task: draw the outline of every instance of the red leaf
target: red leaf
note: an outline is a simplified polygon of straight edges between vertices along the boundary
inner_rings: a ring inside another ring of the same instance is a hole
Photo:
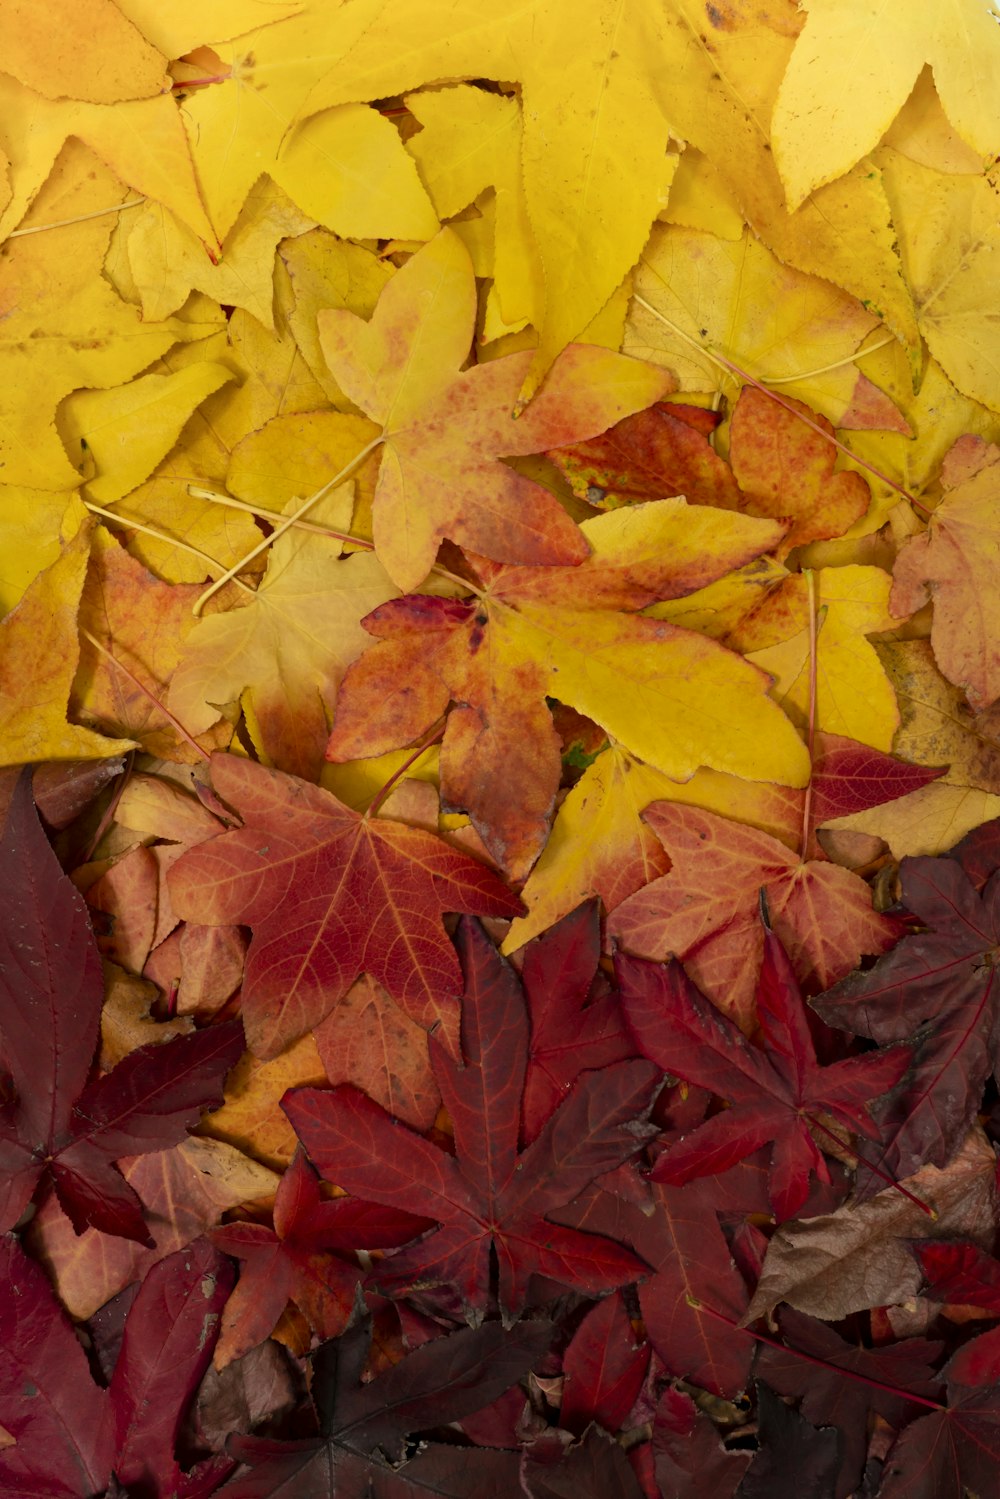
[[[450,910],[509,916],[521,911],[520,903],[487,867],[425,831],[386,819],[362,817],[316,786],[235,756],[212,756],[213,787],[243,816],[245,827],[208,840],[186,853],[170,871],[170,892],[178,915],[206,924],[248,923],[254,930],[241,997],[248,1044],[257,1055],[268,1059],[320,1022],[363,970],[372,974],[419,1025],[453,1027],[456,997],[461,989],[460,970],[440,918]]]
[[[579,1435],[594,1421],[614,1434],[621,1429],[634,1405],[646,1375],[651,1351],[647,1343],[636,1340],[621,1294],[615,1293],[597,1304],[585,1317],[567,1348],[563,1362],[564,1383],[560,1414],[560,1426]]]
[[[980,895],[959,862],[950,858],[906,858],[901,863],[902,903],[921,923],[922,931],[907,937],[868,971],[855,972],[811,1004],[827,1023],[883,1043],[910,1038],[922,1025],[931,1027],[918,1046],[914,1069],[887,1119],[885,1165],[898,1176],[909,1176],[925,1163],[942,1166],[950,1159],[980,1106],[983,1085],[993,1065],[1000,990],[993,954],[1000,940],[1000,875],[992,874]]]
[[[910,1061],[909,1047],[845,1060],[828,1067],[818,1066],[801,998],[791,968],[776,936],[767,931],[758,1000],[764,1045],[750,1045],[738,1027],[702,996],[676,960],[663,966],[619,953],[615,962],[626,1019],[645,1054],[680,1079],[712,1090],[732,1105],[692,1130],[660,1157],[653,1171],[653,1179],[676,1185],[723,1171],[765,1145],[771,1145],[770,1196],[778,1221],[794,1216],[808,1197],[810,1172],[828,1182],[828,1167],[809,1127],[819,1113],[828,1114],[848,1132],[878,1138],[878,1131],[866,1106],[900,1081]]]
[[[523,1120],[525,1139],[533,1139],[582,1071],[602,1067],[635,1055],[635,1046],[625,1028],[617,995],[610,991],[598,967],[600,952],[600,904],[594,900],[584,903],[523,949],[522,979],[531,1019],[528,1066],[524,1085]]]
[[[82,900],[60,868],[45,839],[32,806],[29,776],[23,775],[13,796],[0,850],[0,882],[8,893],[0,922],[0,1029],[3,1057],[14,1081],[17,1103],[0,1117],[0,1228],[13,1228],[43,1173],[52,1180],[59,1200],[78,1233],[88,1226],[150,1244],[139,1200],[112,1164],[120,1157],[160,1150],[179,1141],[203,1111],[222,1102],[222,1081],[242,1050],[239,1024],[230,1022],[130,1053],[110,1074],[86,1084],[97,1040],[104,987],[99,957]]]
[[[927,1281],[928,1293],[934,1300],[984,1308],[1000,1316],[1000,1262],[973,1244],[936,1241],[917,1242],[910,1245]]]
[[[655,1456],[655,1471],[663,1493],[674,1499],[704,1499],[710,1494],[713,1499],[730,1499],[740,1482],[750,1461],[750,1453],[730,1452],[723,1447],[719,1431],[707,1416],[700,1412],[689,1395],[679,1389],[669,1388],[662,1395],[654,1417],[652,1443]]]
[[[463,1067],[456,1064],[432,1038],[433,1066],[456,1133],[454,1158],[405,1127],[353,1087],[291,1090],[282,1103],[316,1166],[329,1181],[386,1206],[435,1216],[441,1227],[418,1244],[379,1263],[374,1278],[380,1288],[400,1292],[417,1285],[452,1284],[458,1291],[472,1320],[481,1317],[488,1303],[490,1248],[499,1262],[499,1297],[504,1318],[514,1319],[526,1303],[528,1279],[533,1272],[592,1293],[610,1289],[644,1274],[644,1264],[623,1247],[546,1221],[550,1210],[568,1202],[601,1174],[636,1153],[647,1132],[642,1122],[656,1092],[656,1071],[645,1061],[622,1062],[584,1075],[529,1147],[518,1156],[518,1129],[525,1073],[527,1014],[517,977],[474,923],[460,924],[460,949],[466,981],[462,1018]]]

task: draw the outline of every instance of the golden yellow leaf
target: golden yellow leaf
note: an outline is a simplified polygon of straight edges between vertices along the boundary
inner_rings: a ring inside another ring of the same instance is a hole
[[[43,6],[26,4],[21,0],[0,0],[0,29],[3,35],[3,71],[50,99],[74,98],[104,105],[161,94],[169,88],[164,55],[157,52],[111,0],[47,0]]]
[[[373,314],[381,292],[394,273],[396,267],[361,246],[342,241],[323,229],[317,229],[281,246],[280,257],[290,280],[287,321],[303,358],[330,402],[339,410],[353,412],[358,411],[332,377],[322,353],[317,322],[320,309],[345,308],[367,319]]]
[[[103,505],[113,504],[141,484],[172,448],[189,417],[208,396],[233,379],[233,373],[220,363],[198,360],[171,374],[148,374],[107,390],[85,390],[73,392],[60,408],[58,427],[68,452],[79,460],[87,498]]]
[[[109,105],[73,100],[52,101],[21,84],[7,74],[0,74],[0,145],[10,162],[12,198],[0,217],[0,240],[18,225],[43,188],[67,142],[84,142],[118,179],[84,208],[56,211],[50,201],[43,222],[57,222],[88,210],[111,210],[127,196],[121,185],[164,204],[209,247],[217,243],[201,199],[184,129],[170,93]]]
[[[243,201],[262,172],[267,172],[307,214],[347,238],[429,238],[438,224],[413,164],[391,122],[367,107],[351,102],[288,134],[301,101],[335,56],[339,44],[340,14],[331,26],[331,6],[323,0],[309,0],[298,14],[249,31],[230,42],[211,41],[221,63],[219,83],[188,96],[182,108],[201,187],[219,238],[224,239],[237,219]]]
[[[334,697],[345,669],[371,642],[359,620],[397,591],[371,552],[342,557],[340,541],[293,528],[279,537],[269,551],[268,570],[256,594],[244,606],[196,622],[170,684],[168,707],[197,734],[218,718],[217,704],[231,703],[248,691],[263,759],[285,771],[315,780],[323,761]],[[350,521],[351,497],[348,491],[339,504],[341,528]]]
[[[377,433],[378,428],[366,418],[326,409],[276,416],[236,444],[226,475],[226,485],[231,494],[276,514],[285,511],[293,499],[300,501],[338,474]],[[350,505],[320,501],[309,513],[308,521],[364,536],[364,525],[358,526],[357,509],[370,519],[378,467],[378,454],[374,454],[354,472],[355,516],[352,522]]]
[[[867,635],[897,627],[899,620],[889,612],[890,577],[879,568],[853,565],[824,569],[816,574],[816,598],[820,612],[817,652],[816,724],[819,729],[888,751],[900,719],[892,687]],[[728,642],[745,653],[748,660],[775,676],[774,697],[794,721],[804,727],[809,715],[810,661],[807,582],[803,575],[786,579],[763,605],[733,633]]]
[[[75,492],[58,491],[53,492],[3,485],[0,489],[0,617],[8,612],[19,600],[34,577],[59,556],[62,541],[70,538],[87,517],[87,511]]]
[[[204,43],[245,33],[252,25],[262,25],[296,13],[302,6],[295,0],[171,0],[168,6],[160,0],[116,0],[118,7],[147,38],[169,58],[178,58]]]
[[[871,834],[886,841],[894,859],[917,855],[937,856],[945,853],[967,834],[984,823],[1000,816],[1000,796],[978,788],[936,782],[883,807],[832,820],[825,826]]]
[[[105,758],[133,748],[134,740],[109,738],[66,722],[67,708],[78,658],[77,615],[89,557],[90,525],[85,523],[65,546],[60,556],[35,578],[11,613],[0,624],[0,764],[9,765],[44,760]]]
[[[942,104],[962,138],[984,157],[1000,151],[1000,119],[997,112],[997,81],[1000,76],[1000,29],[991,5],[978,0],[923,0],[916,7],[907,0],[883,0],[875,7],[866,0],[805,0],[806,24],[797,41],[779,91],[773,121],[775,155],[793,211],[817,187],[843,174],[877,143],[905,101],[924,65],[931,64]]]
[[[200,1129],[215,1140],[225,1141],[277,1170],[282,1170],[289,1164],[298,1144],[294,1130],[280,1107],[281,1097],[288,1088],[313,1085],[326,1086],[327,1078],[312,1033],[298,1039],[273,1060],[263,1061],[247,1051],[226,1079],[224,1105],[204,1118]]]
[[[151,202],[127,215],[123,226],[130,266],[147,322],[162,319],[181,307],[192,289],[197,288],[222,304],[245,309],[270,331],[274,328],[273,258],[278,241],[307,232],[315,223],[265,176],[250,191],[239,218],[224,240],[216,262],[210,261],[197,237],[159,204]]]

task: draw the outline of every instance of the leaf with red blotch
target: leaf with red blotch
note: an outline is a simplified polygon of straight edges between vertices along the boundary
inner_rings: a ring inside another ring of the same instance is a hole
[[[563,1385],[559,1425],[580,1436],[591,1422],[596,1422],[611,1433],[617,1433],[624,1424],[635,1403],[646,1375],[651,1353],[649,1343],[637,1339],[620,1291],[597,1303],[587,1314],[576,1331],[563,1356]]]
[[[435,1217],[441,1227],[416,1245],[381,1261],[372,1273],[375,1286],[387,1292],[405,1292],[415,1286],[449,1285],[456,1289],[472,1322],[480,1319],[489,1303],[491,1247],[499,1264],[499,1303],[504,1320],[516,1318],[526,1304],[529,1278],[534,1273],[592,1294],[613,1289],[646,1273],[645,1263],[620,1245],[555,1225],[546,1215],[582,1192],[595,1178],[634,1155],[650,1132],[644,1120],[657,1091],[657,1070],[643,1060],[621,1062],[582,1076],[533,1142],[519,1154],[519,1130],[528,1038],[527,1008],[516,976],[474,922],[460,923],[459,946],[465,978],[462,1023],[462,1067],[431,1037],[433,1065],[455,1133],[455,1157],[395,1121],[355,1087],[291,1089],[281,1103],[316,1166],[331,1183],[386,1206]]]
[[[0,1480],[6,1493],[72,1497],[105,1492],[113,1473],[124,1491],[191,1496],[209,1494],[233,1466],[229,1459],[212,1458],[188,1475],[176,1463],[174,1446],[182,1415],[211,1358],[220,1312],[235,1278],[229,1262],[203,1239],[160,1262],[148,1274],[127,1317],[122,1345],[108,1391],[99,1390],[93,1383],[85,1355],[42,1270],[7,1236],[0,1243],[0,1272],[8,1293],[0,1304],[0,1422],[16,1439],[15,1445],[0,1450]],[[36,1398],[25,1401],[25,1387],[33,1389]]]
[[[351,1325],[341,1338],[323,1344],[312,1356],[311,1396],[321,1433],[317,1437],[285,1442],[249,1436],[230,1438],[229,1450],[251,1470],[232,1479],[219,1491],[229,1499],[265,1499],[284,1494],[300,1499],[364,1499],[375,1493],[382,1499],[415,1499],[432,1494],[441,1499],[463,1499],[472,1492],[493,1499],[518,1492],[518,1457],[516,1453],[422,1442],[416,1456],[396,1467],[408,1435],[459,1420],[487,1405],[527,1373],[543,1354],[552,1338],[552,1325],[543,1321],[524,1322],[507,1332],[496,1322],[437,1338],[423,1345],[365,1385],[359,1384],[372,1337],[369,1317]]]
[[[778,1323],[788,1351],[769,1344],[760,1350],[756,1374],[781,1396],[800,1398],[800,1411],[812,1424],[837,1427],[841,1435],[841,1457],[837,1495],[853,1494],[861,1484],[868,1444],[868,1414],[872,1410],[897,1431],[921,1413],[921,1409],[940,1392],[940,1381],[932,1367],[945,1345],[916,1337],[873,1349],[849,1343],[825,1323],[787,1307],[778,1312]]]
[[[178,915],[207,925],[246,923],[254,929],[244,976],[242,1007],[248,1045],[261,1058],[270,1059],[320,1022],[364,970],[374,976],[413,1019],[427,1029],[439,1022],[448,1041],[454,1037],[462,975],[441,919],[445,911],[507,916],[518,914],[522,906],[489,868],[428,832],[392,820],[360,816],[319,787],[235,756],[216,754],[211,761],[213,788],[243,817],[244,827],[208,840],[185,854],[169,873],[171,897]]]
[[[97,1045],[104,988],[99,956],[82,899],[64,875],[42,832],[31,801],[30,777],[24,773],[12,798],[0,851],[0,884],[6,892],[0,923],[0,1055],[13,1080],[16,1097],[0,1115],[0,1230],[13,1228],[44,1175],[79,1234],[86,1226],[151,1244],[139,1200],[112,1163],[122,1157],[160,1150],[179,1141],[205,1110],[221,1103],[224,1075],[240,1056],[242,1044],[238,1022],[222,1024],[132,1052],[111,1072],[87,1082]]]
[[[870,889],[858,875],[826,860],[806,859],[773,836],[754,827],[695,807],[663,801],[651,804],[643,815],[672,859],[672,870],[626,899],[609,917],[608,932],[632,951],[650,959],[674,955],[685,963],[698,985],[748,1030],[752,1025],[754,991],[761,959],[762,934],[758,918],[759,891],[764,888],[774,928],[786,947],[800,982],[817,992],[854,970],[863,955],[884,953],[901,933],[900,924],[873,911]]]
[[[904,1429],[886,1458],[879,1499],[962,1499],[971,1491],[982,1496],[997,1493],[1000,1464],[1000,1328],[994,1328],[963,1345],[940,1372],[948,1393],[948,1405],[918,1419]]]
[[[822,1068],[817,1062],[807,1016],[789,961],[775,934],[766,929],[758,999],[763,1045],[751,1045],[736,1025],[704,998],[675,959],[663,966],[619,953],[615,961],[625,1017],[644,1053],[679,1079],[710,1089],[732,1105],[695,1128],[660,1156],[653,1170],[653,1179],[679,1186],[698,1177],[721,1172],[765,1145],[771,1144],[770,1197],[778,1222],[795,1216],[808,1196],[810,1172],[828,1182],[828,1167],[814,1136],[830,1129],[816,1118],[824,1114],[850,1136],[857,1133],[878,1141],[879,1133],[867,1106],[896,1085],[907,1071],[912,1051],[909,1046],[847,1059]]]
[[[681,403],[661,402],[622,420],[598,437],[549,451],[547,455],[567,479],[576,495],[587,503],[607,508],[673,496],[683,496],[691,503],[737,510],[740,499],[739,487],[728,464],[714,450],[708,441],[721,419],[721,414]]]
[[[719,1430],[709,1418],[699,1410],[689,1395],[680,1389],[669,1387],[662,1394],[654,1415],[652,1437],[656,1478],[663,1493],[670,1495],[670,1499],[704,1499],[710,1494],[713,1499],[730,1499],[741,1481],[749,1463],[751,1454],[743,1451],[729,1451],[723,1446]]]
[[[742,1163],[722,1175],[687,1184],[683,1189],[652,1184],[652,1210],[601,1190],[590,1190],[557,1215],[561,1222],[629,1244],[652,1268],[638,1288],[639,1302],[648,1337],[668,1372],[724,1397],[733,1397],[745,1389],[754,1349],[753,1338],[738,1328],[747,1311],[748,1295],[719,1222],[719,1211],[739,1214],[768,1211],[761,1172],[750,1163]]]
[[[269,1336],[291,1299],[321,1339],[339,1335],[351,1318],[357,1287],[364,1274],[354,1251],[398,1246],[433,1226],[432,1221],[348,1197],[323,1201],[316,1178],[300,1149],[283,1176],[275,1198],[272,1229],[259,1222],[234,1222],[212,1231],[214,1245],[243,1262],[239,1283],[226,1305],[215,1361],[217,1369],[241,1356]]]
[[[973,1244],[965,1242],[958,1243],[936,1240],[911,1243],[910,1247],[924,1274],[927,1294],[936,1301],[982,1308],[1000,1316],[1000,1261]]]
[[[561,1102],[581,1072],[602,1067],[636,1056],[636,1046],[625,1028],[617,995],[611,990],[598,966],[601,946],[599,901],[586,902],[524,948],[521,975],[532,1024],[523,1100],[523,1138],[530,1143]]]
[[[984,1082],[996,1065],[1000,988],[994,954],[1000,939],[1000,872],[991,875],[980,894],[956,858],[904,858],[900,867],[902,905],[918,919],[921,930],[902,939],[896,948],[869,970],[852,974],[810,1004],[827,1023],[882,1043],[900,1040],[927,1028],[919,1038],[913,1073],[884,1116],[886,1144],[882,1167],[898,1177],[907,1176],[926,1163],[945,1166],[979,1109]]]

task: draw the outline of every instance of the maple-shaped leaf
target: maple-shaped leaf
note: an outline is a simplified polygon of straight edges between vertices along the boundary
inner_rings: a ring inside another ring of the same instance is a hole
[[[945,495],[933,511],[926,530],[908,541],[897,556],[890,606],[897,615],[910,614],[934,598],[931,640],[936,660],[947,679],[965,691],[974,710],[986,710],[1000,695],[1000,653],[992,604],[992,584],[998,534],[997,502],[1000,491],[1000,447],[969,435],[955,443],[940,472]]]
[[[126,1318],[124,1335],[108,1390],[94,1385],[87,1358],[42,1269],[24,1253],[11,1234],[0,1239],[0,1266],[7,1291],[0,1308],[0,1421],[16,1442],[0,1449],[0,1481],[8,1494],[63,1496],[67,1499],[104,1493],[114,1473],[122,1492],[196,1497],[210,1493],[233,1466],[225,1457],[209,1459],[191,1474],[182,1473],[175,1456],[175,1443],[182,1416],[210,1361],[220,1313],[235,1279],[230,1262],[203,1239],[165,1259],[149,1271]]]
[[[778,1315],[779,1328],[787,1344],[787,1352],[773,1343],[761,1348],[755,1372],[780,1396],[800,1398],[800,1412],[813,1424],[837,1427],[843,1441],[837,1495],[853,1494],[861,1481],[868,1445],[868,1414],[872,1410],[898,1432],[939,1392],[940,1382],[932,1367],[945,1345],[918,1337],[870,1349],[847,1342],[831,1326],[786,1307]]]
[[[654,830],[672,860],[672,869],[618,905],[609,921],[609,932],[632,951],[652,959],[676,954],[710,997],[749,1030],[764,938],[758,915],[759,893],[763,888],[774,928],[788,952],[799,981],[815,992],[854,970],[863,955],[884,953],[900,935],[899,922],[873,911],[870,887],[856,874],[829,861],[805,857],[769,833],[697,807],[658,801],[647,807],[642,819]]]
[[[283,1176],[275,1198],[272,1229],[259,1222],[235,1222],[214,1230],[211,1237],[216,1246],[243,1262],[239,1283],[226,1305],[215,1363],[219,1369],[268,1337],[291,1299],[321,1339],[332,1338],[345,1329],[354,1307],[356,1289],[364,1274],[354,1251],[386,1248],[403,1243],[433,1226],[431,1221],[347,1197],[322,1200],[316,1178],[300,1150]]]
[[[523,1127],[526,1140],[533,1140],[582,1072],[619,1062],[637,1054],[635,1045],[625,1026],[618,998],[598,968],[601,946],[599,902],[593,900],[581,906],[523,949],[521,975],[530,1017],[531,1029],[523,1098]]]
[[[856,1133],[877,1140],[880,1133],[867,1107],[901,1080],[911,1061],[909,1046],[819,1067],[806,1013],[789,961],[773,931],[767,930],[757,999],[763,1045],[751,1045],[737,1026],[704,998],[676,959],[664,966],[619,953],[615,961],[625,1017],[644,1053],[675,1076],[715,1092],[732,1106],[692,1130],[657,1159],[653,1179],[676,1185],[724,1170],[766,1144],[771,1144],[770,1198],[779,1222],[795,1216],[808,1195],[810,1173],[829,1181],[825,1159],[817,1142],[830,1126],[817,1123],[817,1115],[827,1116],[850,1137]],[[833,1135],[834,1143],[843,1146],[843,1136]]]
[[[462,1066],[431,1037],[433,1065],[456,1134],[454,1157],[403,1126],[354,1087],[343,1085],[328,1092],[307,1087],[287,1093],[282,1104],[314,1163],[328,1181],[384,1206],[436,1217],[441,1227],[417,1244],[381,1261],[373,1273],[374,1284],[387,1291],[402,1292],[416,1285],[454,1286],[473,1322],[482,1318],[489,1300],[491,1248],[499,1265],[499,1302],[504,1319],[514,1320],[527,1302],[529,1277],[534,1273],[593,1294],[644,1275],[645,1263],[620,1245],[553,1224],[548,1211],[569,1202],[594,1179],[635,1154],[649,1131],[643,1120],[656,1092],[656,1070],[644,1060],[623,1061],[583,1075],[529,1146],[519,1153],[519,1130],[528,1041],[528,1018],[518,979],[476,924],[463,920],[459,943],[466,983],[462,1009]]]
[[[581,1436],[592,1421],[613,1434],[619,1431],[632,1410],[646,1376],[651,1352],[649,1344],[637,1339],[622,1297],[619,1291],[597,1303],[578,1327],[563,1356],[563,1384],[559,1423],[562,1428]]]
[[[112,1163],[121,1157],[159,1150],[180,1140],[204,1111],[221,1101],[223,1077],[242,1052],[239,1024],[231,1021],[180,1037],[166,1046],[144,1046],[129,1054],[113,1071],[87,1082],[98,1041],[104,987],[100,959],[81,897],[63,873],[42,832],[32,803],[30,776],[24,772],[12,797],[0,850],[0,878],[7,893],[0,922],[0,1059],[12,1079],[15,1096],[0,1113],[0,1227],[13,1228],[44,1175],[79,1233],[88,1225],[146,1243],[151,1243],[138,1198]]]
[[[401,590],[415,589],[429,572],[444,537],[497,560],[546,565],[579,563],[587,554],[587,545],[573,522],[550,492],[497,461],[501,458],[535,453],[594,434],[663,395],[673,384],[663,371],[595,345],[572,346],[551,372],[539,397],[516,421],[512,414],[517,395],[533,359],[530,352],[508,355],[465,370],[475,324],[477,287],[469,254],[454,231],[443,230],[390,280],[369,323],[346,309],[323,309],[318,318],[322,349],[329,368],[348,397],[382,427],[383,457],[373,505],[373,531],[377,556]]]
[[[999,985],[994,954],[1000,942],[1000,872],[991,876],[980,893],[956,858],[905,858],[900,865],[901,903],[920,923],[920,931],[906,937],[871,969],[851,974],[811,1004],[827,1023],[885,1044],[918,1034],[914,1071],[884,1119],[887,1144],[884,1163],[896,1176],[906,1176],[926,1161],[941,1167],[949,1160],[978,1110],[984,1082],[996,1064]]]
[[[591,1189],[557,1214],[558,1221],[628,1243],[652,1268],[638,1288],[640,1308],[650,1342],[669,1373],[726,1398],[738,1395],[746,1386],[754,1350],[752,1336],[737,1329],[747,1310],[748,1292],[719,1221],[721,1210],[739,1217],[768,1211],[764,1172],[758,1162],[743,1162],[722,1174],[687,1183],[683,1188],[652,1182],[650,1203],[628,1201],[607,1190]]]
[[[879,1499],[962,1499],[967,1493],[990,1494],[996,1490],[1000,1466],[1000,1328],[993,1328],[963,1345],[940,1371],[947,1390],[947,1404],[909,1424],[887,1454]]]
[[[783,528],[776,524],[674,500],[616,510],[588,521],[580,528],[594,551],[579,567],[498,567],[478,559],[470,601],[413,595],[377,608],[363,623],[378,640],[348,671],[340,692],[327,758],[341,760],[379,753],[418,738],[452,703],[441,752],[442,793],[447,804],[466,810],[493,855],[517,878],[524,877],[545,841],[561,770],[560,752],[547,697],[577,709],[666,775],[682,780],[704,764],[757,780],[804,783],[808,768],[804,745],[766,694],[767,680],[732,652],[701,635],[637,613],[657,599],[683,595],[775,545]]]
[[[462,975],[441,920],[445,911],[512,916],[521,906],[485,865],[449,846],[429,832],[387,819],[362,817],[316,786],[231,755],[214,755],[211,762],[213,788],[243,818],[244,827],[208,841],[185,854],[169,873],[170,892],[178,915],[205,924],[245,923],[253,928],[242,993],[243,1018],[249,1046],[260,1058],[274,1058],[288,1043],[318,1025],[363,970],[375,977],[414,1020],[427,1029],[439,1021],[453,1035]]]
[[[518,1456],[511,1452],[420,1442],[416,1456],[398,1465],[407,1435],[462,1419],[498,1397],[531,1369],[552,1340],[552,1326],[544,1321],[524,1322],[508,1331],[495,1322],[432,1339],[366,1384],[359,1384],[371,1341],[371,1321],[366,1317],[355,1322],[340,1339],[323,1344],[313,1356],[311,1395],[320,1434],[286,1442],[250,1436],[229,1438],[229,1450],[251,1470],[230,1480],[221,1491],[229,1499],[259,1499],[286,1494],[297,1499],[365,1499],[374,1493],[387,1499],[417,1499],[424,1494],[459,1499],[471,1492],[500,1495],[517,1493]]]

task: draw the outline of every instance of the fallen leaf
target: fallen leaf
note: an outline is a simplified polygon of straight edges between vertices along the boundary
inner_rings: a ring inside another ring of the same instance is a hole
[[[366,1092],[391,1115],[424,1132],[434,1124],[441,1101],[428,1050],[427,1034],[369,975],[361,975],[329,1015],[313,1032],[315,1045],[330,1084],[351,1083]]]
[[[244,1152],[280,1172],[291,1163],[297,1144],[296,1135],[280,1107],[280,1100],[288,1089],[306,1085],[326,1086],[328,1081],[313,1034],[307,1034],[287,1047],[273,1060],[263,1061],[246,1051],[227,1077],[222,1105],[204,1120],[201,1129],[214,1142],[226,1142],[226,1147]]]
[[[363,970],[378,980],[416,1022],[427,1028],[441,1021],[447,1034],[453,1030],[461,973],[440,919],[446,910],[470,910],[484,914],[515,914],[520,905],[485,865],[453,850],[431,834],[389,820],[357,816],[322,789],[232,756],[214,755],[211,764],[214,789],[245,818],[246,827],[211,840],[184,854],[169,874],[171,896],[178,915],[206,924],[247,924],[255,929],[247,960],[241,1003],[250,1050],[266,1060],[275,1057],[287,1044],[320,1023]],[[303,899],[304,881],[312,888],[309,900]]]
[[[606,1298],[589,1311],[576,1331],[563,1356],[564,1382],[558,1422],[562,1428],[581,1436],[592,1421],[609,1432],[617,1433],[625,1423],[639,1395],[650,1359],[650,1345],[637,1339],[620,1292]]]

